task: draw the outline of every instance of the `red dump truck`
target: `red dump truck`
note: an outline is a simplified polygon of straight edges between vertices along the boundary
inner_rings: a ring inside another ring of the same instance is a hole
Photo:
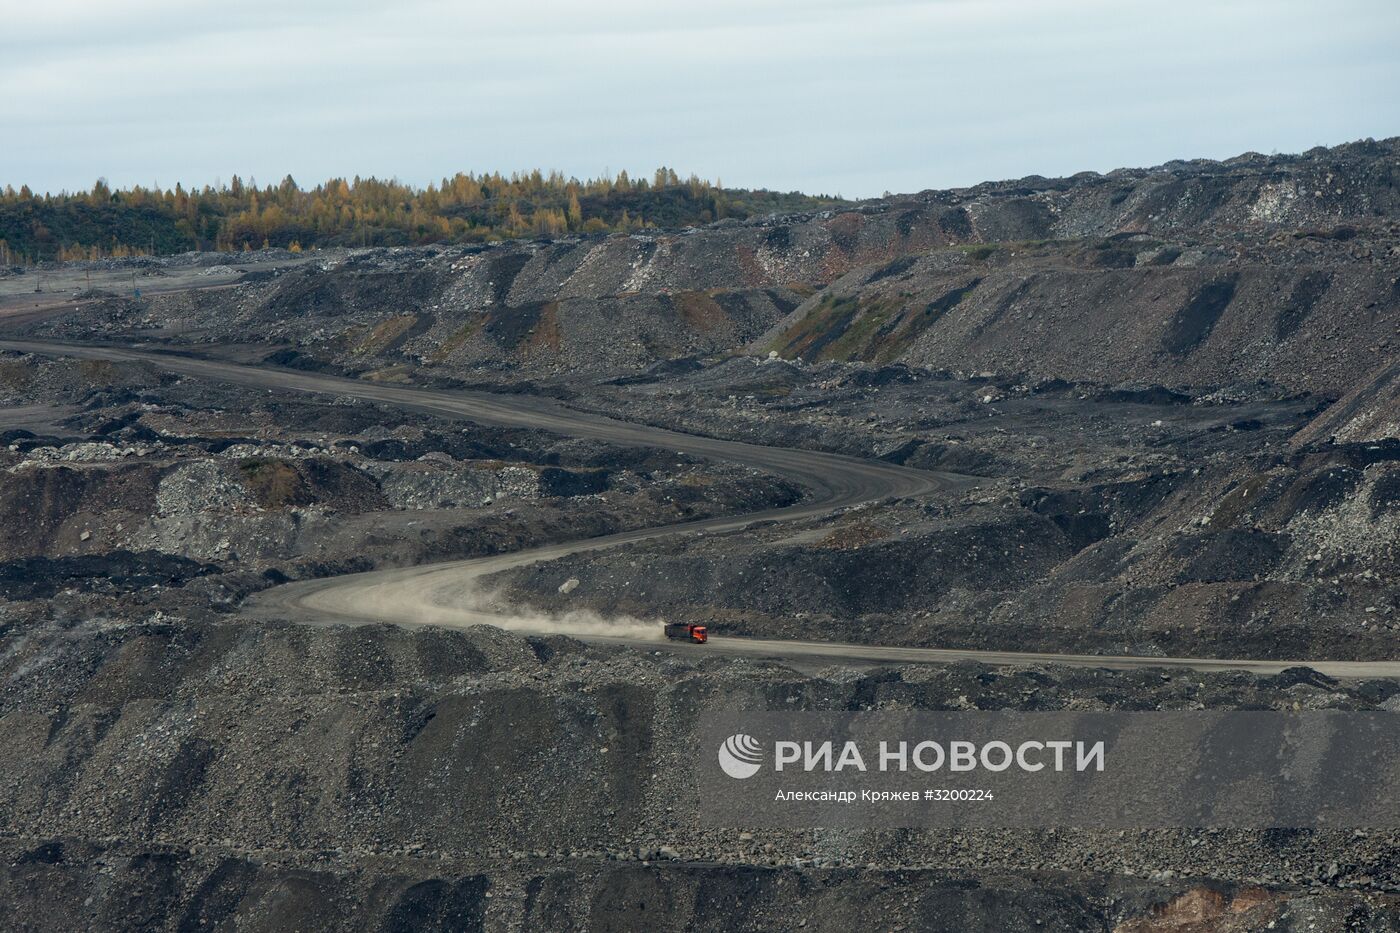
[[[705,626],[685,623],[669,623],[664,625],[664,634],[668,639],[683,640],[698,644],[704,644],[707,640],[707,630]]]

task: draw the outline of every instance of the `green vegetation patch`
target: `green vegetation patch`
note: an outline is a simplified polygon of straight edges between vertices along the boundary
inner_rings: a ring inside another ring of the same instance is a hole
[[[1261,495],[1273,480],[1269,474],[1260,474],[1254,476],[1232,489],[1223,496],[1209,518],[1209,527],[1216,530],[1234,528],[1249,508],[1261,501]]]
[[[562,347],[562,337],[559,318],[559,303],[554,301],[544,303],[540,310],[535,326],[528,338],[527,345],[532,352],[541,351],[558,352]]]
[[[475,313],[468,321],[459,327],[448,336],[432,357],[434,362],[441,362],[461,348],[469,340],[482,329],[484,322],[484,316]]]
[[[860,312],[843,333],[824,347],[820,358],[827,360],[872,360],[881,355],[883,339],[898,328],[905,305],[903,301],[896,298],[881,297],[860,303]]]
[[[362,377],[369,381],[381,383],[412,384],[412,370],[407,364],[395,364],[364,373]]]
[[[515,306],[498,305],[485,312],[482,319],[482,329],[501,349],[509,351],[524,349],[558,348],[560,339],[558,324],[558,302],[534,302]]]
[[[243,482],[260,505],[269,509],[278,509],[296,505],[306,505],[312,501],[311,492],[304,479],[294,465],[282,460],[262,458],[248,458],[239,462],[238,466]]]
[[[109,385],[114,382],[116,373],[115,366],[111,361],[103,360],[83,360],[78,362],[78,371],[81,378],[87,382],[99,385]]]
[[[914,309],[909,294],[841,297],[824,296],[812,311],[770,347],[786,358],[800,358],[810,362],[828,360],[887,362],[897,359],[929,327],[958,304],[980,284],[981,278],[977,278],[944,294],[921,309]]]
[[[1002,248],[1000,244],[992,243],[981,244],[956,247],[961,251],[971,260],[975,262],[985,262],[998,253]]]
[[[391,347],[398,338],[406,334],[418,320],[416,315],[406,314],[391,317],[379,323],[360,341],[354,352],[361,355],[379,353]]]
[[[0,364],[0,384],[12,389],[22,389],[28,387],[33,382],[33,375],[31,364],[20,362],[5,362]]]
[[[843,335],[860,310],[859,300],[855,296],[838,298],[829,294],[822,297],[814,308],[773,344],[770,348],[786,358],[800,358],[810,361],[821,358],[822,350],[829,344]]]
[[[682,291],[671,296],[672,303],[685,323],[698,332],[705,333],[718,329],[729,321],[728,315],[715,299],[716,291]]]

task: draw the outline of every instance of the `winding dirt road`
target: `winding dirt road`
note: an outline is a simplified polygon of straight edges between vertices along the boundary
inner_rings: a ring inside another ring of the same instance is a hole
[[[251,366],[135,348],[86,346],[30,340],[0,340],[0,348],[54,356],[147,362],[176,373],[259,388],[356,398],[484,424],[529,428],[619,444],[658,447],[700,457],[734,462],[776,474],[809,489],[809,496],[796,505],[737,516],[706,519],[557,544],[504,555],[295,582],[264,591],[244,605],[249,615],[288,618],[307,623],[463,626],[489,624],[522,631],[562,633],[596,642],[790,660],[873,663],[946,663],[965,659],[997,665],[1063,665],[1118,668],[1166,667],[1199,670],[1244,670],[1267,675],[1293,666],[1307,666],[1336,678],[1400,677],[1400,662],[1299,661],[1143,657],[889,647],[820,642],[713,637],[706,647],[677,646],[662,639],[656,621],[602,619],[584,612],[561,617],[538,616],[498,603],[485,579],[500,571],[561,557],[665,536],[729,532],[762,521],[793,521],[880,499],[921,496],[970,486],[972,478],[910,469],[881,462],[813,451],[770,447],[685,434],[578,411],[551,400],[491,393],[407,388],[264,366]]]

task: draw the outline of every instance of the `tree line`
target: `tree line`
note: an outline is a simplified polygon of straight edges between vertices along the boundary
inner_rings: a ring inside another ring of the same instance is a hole
[[[460,173],[424,188],[377,178],[332,179],[305,190],[289,175],[274,187],[234,177],[227,183],[195,189],[133,186],[116,190],[100,179],[87,192],[36,195],[28,186],[0,190],[0,265],[212,250],[235,251],[274,247],[299,250],[336,246],[390,246],[474,242],[681,227],[780,211],[818,210],[846,203],[841,198],[751,189],[728,189],[692,175],[684,180],[672,169],[662,166],[650,178],[619,175],[585,180],[537,170],[509,175]]]

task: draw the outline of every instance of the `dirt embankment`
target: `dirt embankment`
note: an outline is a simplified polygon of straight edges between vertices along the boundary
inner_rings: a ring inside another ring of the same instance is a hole
[[[883,890],[893,917],[917,924],[954,916],[973,929],[1106,929],[1188,894],[1202,875],[1224,892],[1270,884],[1268,920],[1308,909],[1388,917],[1384,890],[1400,884],[1395,841],[1388,834],[1205,832],[822,833],[701,830],[691,803],[688,735],[702,710],[734,707],[856,709],[882,704],[918,709],[1194,708],[1370,708],[1393,701],[1393,682],[1340,685],[1303,671],[1263,680],[1220,674],[1048,670],[996,671],[977,665],[805,676],[775,665],[591,649],[565,638],[529,639],[487,628],[468,631],[314,628],[227,622],[195,627],[157,617],[119,625],[11,623],[5,628],[0,736],[15,763],[0,788],[7,824],[0,898],[8,910],[31,911],[40,891],[56,924],[134,926],[132,916],[260,920],[276,910],[321,912],[328,927],[366,917],[459,918],[459,928],[521,916],[585,925],[733,928],[747,917],[761,927],[782,911],[829,930],[828,909],[849,916],[856,892]],[[112,876],[96,889],[81,886],[99,865]]]
[[[1141,379],[1170,384],[1204,384],[1277,377],[1283,385],[1340,391],[1395,350],[1396,182],[1399,142],[1387,139],[1282,158],[1248,155],[1224,163],[1194,162],[1064,179],[1031,178],[887,199],[847,211],[725,222],[694,230],[465,248],[335,251],[288,266],[273,261],[250,269],[232,290],[97,302],[33,328],[51,336],[161,339],[196,345],[241,345],[241,352],[296,366],[329,367],[386,379],[429,378],[486,381],[628,375],[662,361],[721,354],[749,345],[808,359],[860,359],[1031,373],[1070,379]]]
[[[801,490],[756,473],[664,452],[569,440],[537,431],[480,427],[339,399],[310,402],[191,379],[176,380],[143,364],[102,364],[3,354],[0,411],[24,410],[29,427],[0,432],[0,503],[9,519],[0,530],[0,599],[18,603],[55,598],[73,612],[118,612],[149,605],[204,614],[228,610],[246,591],[296,577],[468,556],[795,501]]]
[[[968,373],[987,371],[1080,381],[1117,382],[1129,380],[1173,386],[1203,386],[1262,381],[1290,390],[1339,395],[1400,354],[1400,237],[1389,226],[1343,238],[1286,236],[1254,241],[1207,241],[1134,236],[1083,243],[1032,243],[935,253],[914,262],[852,272],[813,297],[750,348],[804,361],[837,360],[911,364]]]
[[[976,489],[923,501],[876,504],[848,514],[751,535],[635,547],[624,561],[585,554],[512,572],[510,585],[517,601],[554,612],[583,607],[636,614],[642,607],[737,634],[932,647],[1214,657],[1391,658],[1400,617],[1392,586],[1400,569],[1395,488],[1400,452],[1395,441],[1299,443],[1299,432],[1331,408],[1323,398],[1283,396],[1265,386],[1191,392],[1138,383],[1113,385],[992,377],[967,378],[895,365],[762,363],[737,359],[698,371],[611,386],[598,404],[658,423],[746,440],[824,448],[918,467],[954,470],[984,477]],[[566,578],[581,581],[567,594],[556,590]]]

